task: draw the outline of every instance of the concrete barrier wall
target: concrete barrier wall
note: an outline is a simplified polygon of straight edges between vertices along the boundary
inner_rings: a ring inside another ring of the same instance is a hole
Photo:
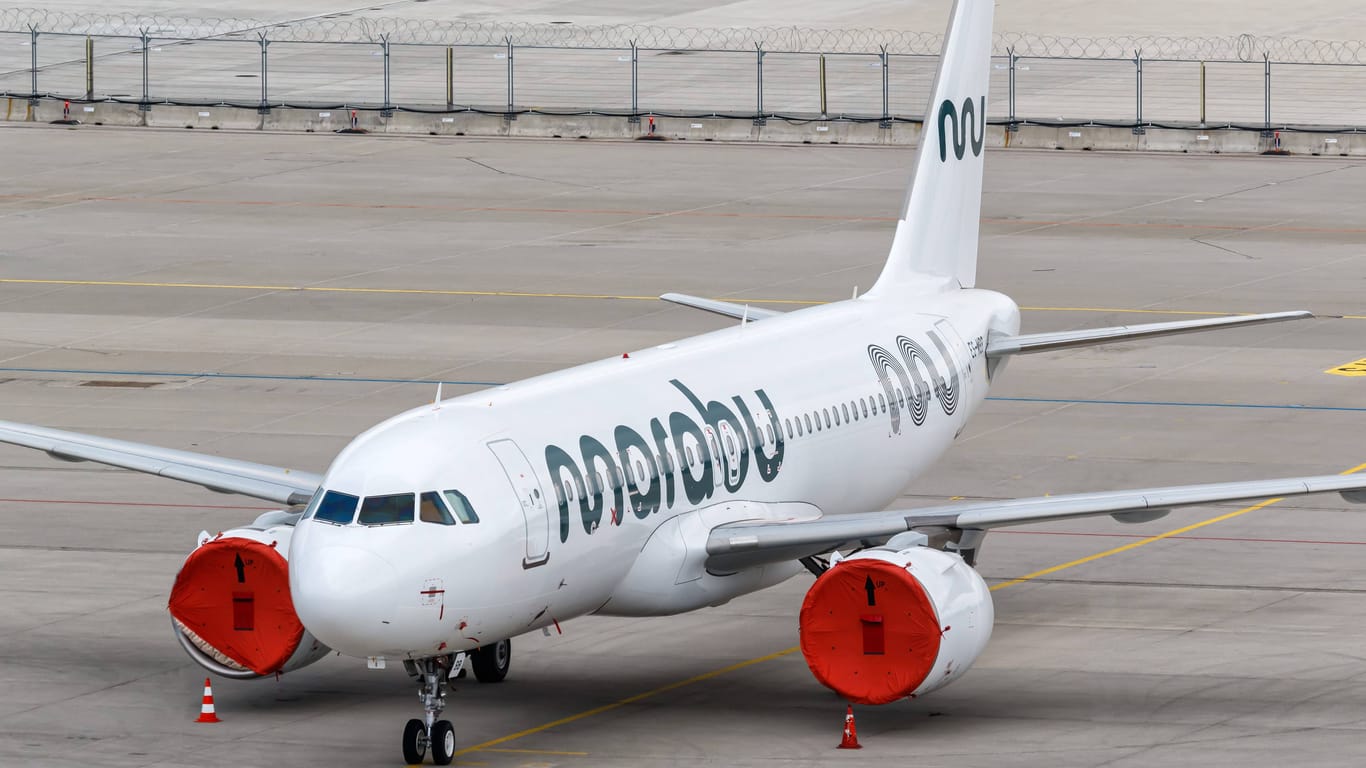
[[[1010,132],[1003,126],[988,127],[988,146],[1067,150],[1188,152],[1193,153],[1262,153],[1275,148],[1276,137],[1246,130],[1146,128],[1139,134],[1132,129],[1095,126],[1065,127],[1025,124]],[[648,117],[635,124],[626,117],[593,115],[569,117],[527,113],[508,120],[502,115],[467,112],[435,113],[356,111],[357,126],[369,134],[544,137],[624,140],[643,138],[649,133]],[[138,126],[187,129],[333,132],[350,127],[351,111],[274,108],[263,114],[253,109],[226,107],[196,107],[154,104],[145,110],[134,104],[101,102],[71,105],[70,117],[85,125]],[[918,123],[895,122],[885,128],[874,122],[769,120],[760,124],[748,119],[655,117],[655,135],[665,140],[834,144],[915,145],[922,131]],[[1366,156],[1366,132],[1325,133],[1281,132],[1280,149],[1295,155]],[[41,100],[34,106],[24,99],[7,99],[4,108],[5,120],[47,123],[63,118],[63,101]]]

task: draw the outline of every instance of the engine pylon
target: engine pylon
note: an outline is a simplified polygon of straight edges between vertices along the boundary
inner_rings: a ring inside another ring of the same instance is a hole
[[[862,747],[857,738],[856,725],[854,715],[852,711],[852,705],[847,705],[844,728],[841,742],[838,746],[838,749],[861,749]]]
[[[222,722],[216,715],[211,686],[211,680],[207,677],[204,685],[201,709],[201,713],[195,722],[200,723],[217,723]]]

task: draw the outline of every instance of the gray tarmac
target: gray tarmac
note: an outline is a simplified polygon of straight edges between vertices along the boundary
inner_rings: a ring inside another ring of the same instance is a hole
[[[745,300],[781,310],[844,297],[872,283],[890,240],[912,156],[907,149],[246,134],[0,125],[6,160],[0,199],[0,417],[320,471],[351,436],[393,412],[431,399],[437,379],[457,393],[703,332],[726,321],[649,298],[668,290]],[[458,766],[904,765],[931,766],[1361,765],[1366,759],[1366,509],[1321,496],[1243,512],[1238,506],[1185,509],[1153,524],[1055,523],[990,535],[980,568],[997,588],[998,627],[987,653],[961,682],[921,700],[857,711],[862,752],[837,752],[844,708],[791,651],[807,576],[719,608],[667,619],[575,619],[558,635],[517,638],[512,678],[502,685],[460,684],[448,708],[463,749]],[[980,284],[1014,296],[1031,331],[1166,320],[1212,313],[1313,309],[1314,320],[1015,359],[961,443],[898,504],[1345,471],[1365,463],[1366,379],[1324,372],[1366,356],[1366,163],[1340,158],[1265,158],[1003,151],[988,156]],[[170,583],[197,534],[249,522],[263,505],[163,480],[0,449],[0,766],[398,766],[401,724],[420,710],[404,672],[335,656],[278,680],[215,683],[221,725],[195,725],[204,673],[177,648],[164,610]]]

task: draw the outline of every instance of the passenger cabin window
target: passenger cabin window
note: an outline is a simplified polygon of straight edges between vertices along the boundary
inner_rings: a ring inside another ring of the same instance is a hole
[[[846,423],[850,422],[851,420],[849,409],[847,405],[841,402],[841,410],[843,414]]]
[[[810,416],[809,414],[803,414],[803,419],[804,417],[806,431],[808,432],[812,431],[812,426]]]
[[[419,499],[419,521],[444,525],[454,525],[456,521],[441,499],[440,495],[434,492],[423,492]]]
[[[444,496],[455,515],[462,523],[473,524],[479,522],[479,518],[473,509],[466,496],[457,490],[445,490]]]
[[[317,508],[315,519],[338,525],[346,525],[352,522],[359,501],[359,497],[334,491],[328,491],[325,495]]]
[[[885,398],[883,394],[879,392],[878,397],[879,408],[880,412],[885,414],[887,410]]]
[[[358,521],[361,525],[373,526],[412,523],[414,518],[414,509],[415,495],[410,493],[367,497],[361,505]]]

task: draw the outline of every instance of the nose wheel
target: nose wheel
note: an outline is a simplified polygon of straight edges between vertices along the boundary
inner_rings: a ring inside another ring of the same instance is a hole
[[[409,674],[417,678],[419,696],[425,709],[425,719],[410,719],[404,729],[402,747],[404,760],[409,765],[421,763],[430,748],[433,763],[437,765],[448,765],[452,762],[457,744],[451,721],[438,719],[444,709],[447,686],[451,674],[463,667],[464,653],[404,662]]]

